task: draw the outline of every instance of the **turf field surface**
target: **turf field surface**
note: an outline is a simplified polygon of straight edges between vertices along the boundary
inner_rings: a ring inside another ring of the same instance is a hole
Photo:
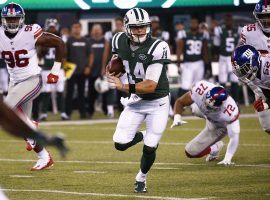
[[[195,199],[270,199],[270,136],[261,130],[256,117],[241,118],[241,127],[240,144],[233,160],[236,164],[229,167],[217,166],[216,162],[206,163],[203,158],[199,159],[190,159],[185,157],[184,150],[185,144],[198,134],[204,126],[204,120],[186,120],[190,123],[174,129],[169,129],[170,121],[158,149],[156,162],[149,174],[147,181],[148,193],[139,195],[133,193],[135,177],[138,171],[142,147],[141,143],[123,152],[115,151],[112,141],[112,137],[116,124],[109,121],[101,121],[90,124],[87,120],[82,123],[74,124],[70,122],[64,125],[57,123],[53,125],[49,123],[40,126],[42,130],[52,133],[61,132],[65,133],[68,144],[71,150],[66,159],[62,161],[54,148],[48,147],[55,160],[55,165],[51,169],[39,172],[32,172],[28,170],[35,164],[36,158],[34,153],[25,150],[23,141],[9,136],[1,131],[0,136],[0,162],[1,166],[0,175],[0,185],[5,190],[8,197],[12,200],[58,199],[56,200],[90,199]],[[226,146],[221,152],[221,159],[225,155]],[[226,137],[223,142],[229,142]]]

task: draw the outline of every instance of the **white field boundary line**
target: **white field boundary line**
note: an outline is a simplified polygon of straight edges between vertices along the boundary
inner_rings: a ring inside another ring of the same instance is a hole
[[[199,128],[183,128],[183,126],[180,127],[175,128],[171,129],[170,128],[166,129],[169,130],[171,132],[177,132],[181,133],[181,131],[189,132],[200,131],[205,127]],[[72,130],[79,130],[77,129],[84,130],[97,130],[97,127],[89,126],[85,127],[65,127],[65,129]],[[241,128],[240,132],[250,132],[259,131],[263,132],[263,130],[259,128],[251,129],[249,129]],[[98,127],[98,130],[109,130],[114,131],[116,127],[114,126],[110,127]],[[51,129],[55,130],[55,127],[53,126],[42,126],[42,127],[44,130]]]
[[[41,122],[40,125],[42,126],[46,126],[63,125],[81,125],[98,124],[104,124],[104,123],[108,124],[113,123],[117,123],[118,119],[102,119],[98,120],[85,120],[67,121],[61,121],[45,122]],[[256,114],[244,114],[240,115],[240,118],[256,118],[259,116]],[[203,119],[193,116],[183,116],[183,120],[203,120]]]
[[[127,161],[92,161],[74,160],[68,160],[62,161],[64,160],[59,160],[55,162],[57,163],[82,164],[119,164],[136,165],[140,164],[139,162]],[[174,166],[172,165],[181,166],[208,166],[205,162],[204,164],[202,163],[172,163],[158,162],[153,164],[156,166]],[[251,167],[256,168],[254,167],[263,168],[270,168],[270,164],[236,164],[232,166],[239,167]],[[12,159],[0,158],[0,162],[36,162],[36,160],[18,159]]]
[[[112,145],[114,144],[113,141],[90,141],[72,140],[67,140],[66,142],[69,144],[105,144]],[[176,146],[184,146],[188,143],[180,142],[160,142],[159,144],[163,145]],[[256,147],[270,147],[270,144],[247,144],[243,143],[245,144],[239,144],[239,146]],[[22,140],[0,140],[0,143],[22,143]]]
[[[216,197],[198,198],[188,198],[170,197],[157,196],[139,195],[130,195],[110,193],[98,193],[80,192],[76,192],[57,190],[36,190],[18,189],[2,189],[3,191],[8,192],[36,192],[40,193],[41,192],[46,193],[65,194],[69,195],[88,196],[93,196],[112,197],[129,198],[148,199],[152,199],[171,200],[201,200],[212,199]]]
[[[88,170],[86,171],[72,171],[75,173],[83,174],[87,173],[92,174],[103,174],[108,172],[102,171],[96,171],[92,170]]]
[[[11,178],[32,178],[35,176],[29,175],[10,175]]]

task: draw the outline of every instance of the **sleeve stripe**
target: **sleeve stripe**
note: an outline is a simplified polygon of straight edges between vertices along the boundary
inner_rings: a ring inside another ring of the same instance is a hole
[[[156,40],[151,46],[148,51],[147,54],[150,54],[151,51],[154,46],[159,40]]]
[[[155,43],[155,45],[153,47],[150,52],[150,55],[152,55],[157,47],[161,42],[159,39],[157,43]]]
[[[119,33],[117,33],[113,36],[112,41],[112,48],[115,49],[115,40],[117,36]]]
[[[242,33],[241,32],[240,37],[242,41],[242,42],[246,43],[246,38],[244,34]]]
[[[40,28],[34,32],[34,35],[40,31],[41,30],[43,29]]]
[[[42,35],[43,33],[43,31],[41,29],[38,33],[34,34],[34,39],[36,39]]]
[[[116,45],[115,43],[115,46],[117,50],[119,48],[118,43],[118,41],[120,37],[123,33],[124,32],[122,32],[118,34],[115,40]]]

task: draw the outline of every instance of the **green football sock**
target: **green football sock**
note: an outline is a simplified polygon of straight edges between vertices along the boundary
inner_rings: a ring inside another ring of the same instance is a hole
[[[144,150],[143,153],[143,154],[141,158],[141,162],[140,166],[141,170],[142,173],[147,174],[147,173],[150,169],[154,162],[156,157],[156,151],[148,152]],[[145,149],[145,146],[144,147]]]

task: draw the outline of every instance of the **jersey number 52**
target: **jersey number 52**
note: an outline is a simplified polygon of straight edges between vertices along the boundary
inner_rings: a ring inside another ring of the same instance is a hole
[[[28,54],[27,50],[23,49],[24,50],[18,50],[14,52],[8,51],[2,51],[2,57],[6,62],[10,68],[14,68],[15,66],[20,67],[26,67],[29,63],[29,58],[23,58],[20,56]]]

